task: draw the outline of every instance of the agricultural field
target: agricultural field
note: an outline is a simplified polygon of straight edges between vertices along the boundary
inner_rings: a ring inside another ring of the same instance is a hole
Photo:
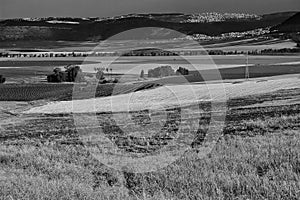
[[[65,100],[70,101],[76,95],[74,91],[74,87],[83,87],[87,90],[79,94],[84,98],[102,97],[133,92],[145,89],[154,88],[159,86],[159,84],[144,83],[130,84],[119,84],[115,88],[115,84],[97,85],[93,85],[89,86],[85,84],[77,84],[77,86],[74,86],[74,84],[66,84],[62,83],[58,84],[53,83],[49,84],[38,84],[8,84],[0,85],[0,101],[34,101],[39,100],[58,101]]]
[[[251,39],[241,40],[236,41],[220,43],[205,45],[204,47],[209,50],[211,49],[227,51],[236,51],[234,50],[241,51],[251,51],[256,50],[258,51],[266,49],[277,49],[290,48],[294,48],[296,47],[296,43],[291,40],[271,39],[260,39],[255,38]]]
[[[147,71],[156,67],[164,65],[169,65],[176,69],[179,67],[183,67],[189,69],[190,71],[201,70],[214,70],[218,69],[221,71],[224,69],[230,68],[227,73],[236,73],[235,70],[244,72],[243,68],[246,64],[246,56],[240,55],[233,56],[186,56],[144,57],[96,57],[78,58],[74,57],[64,58],[9,58],[11,59],[0,60],[0,73],[6,77],[8,82],[14,83],[19,82],[22,80],[27,80],[27,82],[39,82],[46,79],[46,75],[51,73],[55,67],[59,67],[63,68],[68,65],[71,64],[79,65],[84,73],[95,73],[94,68],[105,67],[110,68],[114,74],[122,74],[138,76],[142,70]],[[287,72],[291,68],[298,70],[300,61],[299,56],[295,55],[291,55],[289,56],[249,56],[248,59],[249,66],[253,66],[253,69],[259,66],[259,70],[253,70],[256,71],[269,71],[269,74],[276,74],[277,69],[271,67],[273,66],[278,67],[280,65],[285,66]],[[280,70],[283,75],[285,71]]]
[[[75,101],[61,101],[40,107],[34,108],[28,111],[28,113],[47,113],[51,114],[56,113],[80,113],[84,112],[88,113],[97,112],[108,112],[112,111],[112,107],[114,112],[124,112],[128,111],[128,106],[130,106],[130,110],[136,111],[146,109],[165,109],[175,107],[179,104],[181,107],[192,104],[199,101],[225,101],[231,98],[237,98],[242,96],[260,94],[274,91],[282,89],[299,88],[300,80],[296,75],[291,77],[283,77],[282,79],[272,80],[258,80],[254,79],[249,81],[234,83],[197,84],[167,85],[150,90],[145,90],[132,93],[116,95],[112,97],[74,100]],[[83,96],[86,96],[83,90]],[[89,92],[91,90],[87,89],[85,90]],[[75,104],[77,108],[73,108]],[[78,96],[75,93],[74,97]],[[117,84],[116,89],[119,88]]]
[[[166,40],[160,39],[138,40],[114,40],[114,37],[105,41],[96,42],[90,41],[73,41],[29,41],[31,42],[23,41],[13,41],[1,42],[1,46],[0,51],[29,52],[45,52],[49,51],[58,52],[64,52],[80,51],[78,52],[91,51],[110,52],[136,49],[136,47],[143,48],[151,46],[156,46],[162,49],[173,51],[180,50],[200,50],[204,49],[211,50],[209,49],[225,50],[250,51],[255,50],[259,50],[271,48],[271,49],[294,48],[296,47],[296,43],[290,40],[286,40],[274,38],[248,38],[236,39],[229,41],[210,40],[198,41],[198,43],[185,39],[181,39],[173,40],[175,39]]]
[[[124,74],[138,76],[143,69],[146,73],[150,69],[163,65],[169,65],[176,69],[183,66],[191,71],[198,70],[205,70],[231,68],[236,68],[245,66],[247,61],[246,55],[232,55],[228,56],[220,55],[199,55],[197,56],[132,56],[113,57],[115,56],[93,57],[29,57],[13,58],[0,58],[0,74],[4,75],[9,83],[19,83],[23,81],[30,83],[45,81],[46,75],[52,73],[53,68],[58,67],[63,68],[70,64],[79,65],[84,73],[95,73],[94,68],[104,67],[112,69],[113,73],[118,74]],[[188,40],[183,39],[171,40],[148,40],[144,41],[138,40],[110,40],[99,42],[86,41],[82,42],[59,41],[53,42],[48,41],[32,42],[19,41],[11,42],[2,42],[0,52],[12,51],[13,53],[24,52],[37,54],[45,52],[54,52],[58,53],[69,52],[88,52],[92,51],[101,52],[121,52],[125,53],[132,50],[147,48],[156,48],[169,51],[201,51],[205,50],[242,51],[250,51],[268,49],[296,48],[296,44],[290,40],[258,38],[251,38],[224,42],[216,41],[215,43],[203,44]],[[299,67],[300,60],[298,54],[291,54],[282,56],[252,55],[248,56],[248,62],[249,66],[262,66],[285,65],[291,64]],[[137,80],[137,77],[132,78]]]
[[[10,120],[3,120],[1,124],[1,137],[0,158],[1,162],[0,193],[1,198],[50,199],[56,198],[77,199],[245,199],[299,199],[300,179],[299,106],[299,85],[296,81],[295,85],[276,90],[274,85],[274,92],[262,91],[258,93],[236,95],[235,88],[227,103],[227,110],[223,132],[213,150],[203,159],[195,158],[193,153],[187,154],[168,166],[153,172],[138,174],[127,172],[119,172],[104,165],[89,152],[87,144],[82,142],[78,130],[74,125],[74,119],[70,113],[40,112],[27,112],[13,113]],[[191,118],[180,118],[181,109],[174,107],[166,110],[167,118],[159,134],[142,138],[137,138],[131,135],[124,135],[122,124],[117,126],[111,113],[104,113],[100,112],[96,114],[100,126],[107,137],[124,152],[150,154],[167,145],[178,132],[179,124],[188,130]],[[197,151],[197,147],[202,145],[211,119],[211,104],[207,102],[199,102],[198,106],[202,111],[199,115],[199,128],[195,133],[191,151]],[[136,123],[148,123],[146,111],[130,113],[135,117]],[[91,133],[96,131],[95,127],[88,127]],[[29,107],[25,105],[19,105],[24,110]]]
[[[108,67],[112,69],[114,73],[127,74],[132,74],[139,75],[142,69],[147,73],[148,70],[160,66],[165,65],[169,65],[176,69],[179,67],[183,67],[191,71],[200,70],[205,70],[242,67],[246,65],[246,55],[220,56],[210,56],[206,55],[202,56],[200,55],[198,56],[175,56],[137,57],[122,57],[118,58],[114,57],[95,58],[91,57],[86,59],[85,61],[98,61],[102,63],[98,64],[89,64],[84,62],[81,66],[82,70],[89,73],[94,73],[94,68],[98,66],[103,66]],[[283,65],[287,65],[290,63],[293,65],[299,66],[300,60],[298,55],[292,55],[288,56],[249,56],[248,59],[249,66],[253,66],[258,65],[262,66]]]

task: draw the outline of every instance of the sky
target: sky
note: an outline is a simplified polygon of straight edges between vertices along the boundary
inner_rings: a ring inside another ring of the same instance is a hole
[[[170,12],[191,13],[214,12],[238,12],[260,14],[285,11],[300,11],[300,0],[0,0],[0,18],[12,18],[35,17],[61,16],[80,17],[106,17],[115,16],[132,13],[161,13]]]

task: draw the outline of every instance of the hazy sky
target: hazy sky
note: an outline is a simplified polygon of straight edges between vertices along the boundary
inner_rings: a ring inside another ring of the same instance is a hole
[[[103,17],[119,15],[131,13],[146,13],[171,12],[194,13],[209,12],[213,11],[220,12],[239,12],[256,13],[258,14],[275,12],[280,11],[300,11],[300,0],[0,0],[0,18],[36,17],[51,16],[67,16],[90,17],[96,16],[99,17]]]

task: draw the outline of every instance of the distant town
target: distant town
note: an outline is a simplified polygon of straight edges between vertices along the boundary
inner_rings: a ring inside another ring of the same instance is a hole
[[[265,35],[270,33],[270,29],[269,27],[267,28],[262,28],[248,31],[242,32],[235,32],[225,33],[218,36],[210,36],[203,34],[193,34],[192,36],[188,36],[185,38],[189,38],[195,40],[216,40],[233,39],[247,37],[252,37]]]
[[[261,18],[261,17],[255,14],[237,13],[223,13],[211,12],[207,12],[209,13],[193,14],[186,20],[186,22],[195,23],[201,23],[216,22],[220,22],[230,20],[240,20],[253,19],[260,20]]]

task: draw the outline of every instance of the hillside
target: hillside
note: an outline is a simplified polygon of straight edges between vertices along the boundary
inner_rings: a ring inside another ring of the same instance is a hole
[[[213,13],[209,13],[188,15],[179,13],[155,14],[133,14],[101,19],[99,18],[60,18],[54,17],[40,18],[9,19],[0,21],[0,41],[13,41],[17,40],[21,41],[36,40],[61,40],[72,41],[95,40],[102,40],[110,37],[114,35],[130,29],[144,27],[159,27],[172,29],[189,35],[198,34],[203,34],[213,36],[231,32],[241,32],[261,28],[271,27],[281,23],[296,13],[286,12],[284,13],[278,13],[259,16],[256,15],[227,13],[223,14]],[[151,37],[176,37],[176,35],[164,32],[157,35],[150,33]],[[145,34],[149,35],[148,31],[144,33],[139,32],[135,35],[130,35],[130,38],[122,38],[125,39],[136,39],[140,37],[144,38]]]
[[[273,30],[276,31],[285,33],[288,32],[300,32],[300,12],[297,13],[279,25],[274,27]]]

